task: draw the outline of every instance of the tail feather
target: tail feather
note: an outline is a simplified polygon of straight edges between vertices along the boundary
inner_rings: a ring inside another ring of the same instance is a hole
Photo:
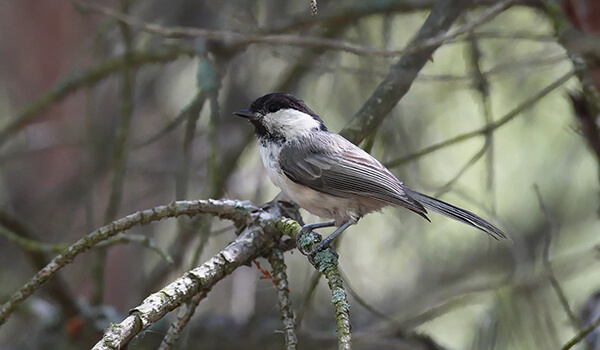
[[[443,215],[476,228],[486,233],[493,238],[497,240],[501,239],[505,239],[508,237],[502,231],[495,226],[484,219],[473,213],[450,204],[407,188],[403,188],[406,194],[421,204],[426,208]]]

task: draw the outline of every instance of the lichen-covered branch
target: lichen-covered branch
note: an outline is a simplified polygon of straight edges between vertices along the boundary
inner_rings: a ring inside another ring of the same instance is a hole
[[[138,333],[158,321],[167,313],[189,300],[195,295],[209,292],[216,283],[233,272],[236,268],[249,263],[269,249],[274,248],[282,234],[295,234],[298,224],[293,220],[277,217],[266,211],[256,211],[251,214],[252,218],[238,238],[216,255],[200,266],[188,272],[172,283],[145,299],[142,304],[132,310],[130,316],[118,325],[112,325],[106,332],[102,340],[95,345],[93,349],[118,349],[123,347]]]
[[[283,331],[285,338],[286,350],[293,350],[297,348],[297,344],[295,316],[291,305],[289,285],[286,272],[287,267],[283,258],[283,252],[278,249],[274,249],[268,257],[268,260],[272,268],[278,294],[278,300],[279,308],[284,327]]]
[[[181,201],[175,202],[165,206],[161,206],[135,213],[115,221],[92,232],[79,240],[53,259],[28,282],[17,291],[0,309],[0,326],[5,323],[7,319],[18,306],[52,277],[63,267],[73,261],[75,257],[101,242],[119,233],[137,226],[164,219],[186,215],[210,214],[225,219],[231,220],[239,227],[244,226],[251,219],[250,212],[258,208],[247,202],[232,200],[212,200]]]
[[[314,267],[324,275],[328,281],[328,284],[332,294],[332,303],[335,309],[335,313],[338,337],[338,349],[350,349],[352,340],[351,336],[350,309],[340,272],[338,266],[338,259],[337,255],[330,246],[322,251],[318,252],[311,261]],[[322,240],[320,235],[314,232],[310,232],[302,236],[298,243],[298,248],[302,251],[312,251],[318,244]]]

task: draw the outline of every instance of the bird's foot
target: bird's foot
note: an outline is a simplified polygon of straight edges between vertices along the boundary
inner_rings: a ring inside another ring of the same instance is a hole
[[[333,258],[337,260],[340,257],[331,245],[331,241],[325,239],[316,245],[307,255],[309,261],[312,265],[319,266],[321,265],[323,259],[327,259],[327,256],[329,256],[329,258]],[[325,250],[329,250],[329,254],[320,258],[316,258],[319,253],[325,252]]]
[[[301,254],[308,256],[312,253],[312,250],[308,253],[305,248],[312,245],[317,244],[322,241],[322,236],[318,233],[312,230],[314,229],[308,225],[306,225],[301,228],[296,236],[296,245]]]

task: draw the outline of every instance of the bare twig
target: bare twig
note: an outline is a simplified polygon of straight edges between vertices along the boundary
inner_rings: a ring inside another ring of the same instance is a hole
[[[133,111],[134,72],[131,66],[132,42],[132,35],[129,28],[126,24],[119,23],[119,28],[125,48],[124,57],[125,64],[122,71],[122,79],[120,93],[121,98],[120,115],[120,120],[114,144],[111,168],[111,182],[109,198],[105,213],[104,224],[113,221],[117,216],[122,200],[126,169],[125,165],[127,160],[129,147],[128,142]],[[91,272],[94,284],[92,295],[90,299],[93,304],[98,305],[102,303],[104,298],[105,280],[105,270],[107,251],[105,248],[99,248],[91,267]],[[127,13],[129,10],[129,0],[120,0],[119,4],[122,12]]]
[[[484,156],[488,148],[488,144],[484,144],[479,151],[474,154],[456,174],[456,175],[449,180],[436,191],[435,197],[443,196],[442,195],[449,191],[452,187],[465,172],[469,169],[480,159]]]
[[[474,33],[470,33],[468,37],[470,44],[470,58],[473,69],[474,82],[474,88],[478,91],[481,98],[481,102],[483,109],[484,120],[486,126],[492,124],[493,118],[491,110],[490,89],[490,84],[483,72],[481,66],[482,55],[478,37]],[[491,130],[485,134],[485,144],[484,148],[486,156],[486,171],[487,173],[486,190],[489,195],[489,207],[494,215],[496,211],[495,201],[494,180],[494,144],[493,131]]]
[[[106,247],[118,244],[136,244],[149,249],[157,254],[169,264],[174,264],[172,257],[157,244],[156,241],[146,236],[139,234],[130,234],[124,235],[118,235],[98,244],[97,247]]]
[[[50,261],[50,257],[47,253],[57,253],[54,249],[62,247],[59,245],[51,245],[43,243],[39,239],[40,235],[35,232],[27,223],[13,215],[3,209],[0,209],[0,234],[8,236],[7,238],[17,244],[24,252],[28,257],[35,270],[41,270]],[[48,284],[48,294],[58,302],[66,317],[71,317],[80,314],[80,310],[78,305],[69,286],[60,275]],[[67,247],[63,246],[61,251]]]
[[[160,345],[156,350],[168,350],[173,349],[182,331],[189,322],[194,314],[197,307],[201,300],[205,298],[209,290],[205,290],[196,294],[187,302],[183,305],[180,306],[177,317],[177,320],[171,324],[167,333],[163,338]]]
[[[305,291],[299,309],[297,317],[297,325],[300,326],[304,317],[305,313],[307,312],[309,308],[317,287],[321,279],[321,275],[318,271],[314,271],[309,279],[308,286]]]
[[[548,225],[549,231],[546,236],[543,253],[543,263],[550,282],[559,299],[559,300],[573,327],[577,330],[581,329],[581,325],[571,308],[563,290],[554,274],[549,257],[552,238],[557,236],[559,231],[558,223],[556,221],[545,205],[538,186],[534,185],[533,187],[537,198],[540,209],[541,210]]]
[[[589,323],[586,327],[582,329],[561,348],[561,350],[566,350],[570,349],[574,346],[580,342],[590,333],[600,326],[600,317],[597,317],[593,322]]]
[[[258,43],[262,44],[307,47],[317,47],[346,52],[362,56],[370,56],[393,57],[421,51],[427,51],[432,48],[436,48],[444,42],[455,38],[474,29],[478,26],[488,21],[496,15],[512,5],[515,1],[504,1],[483,12],[479,18],[450,33],[443,31],[436,32],[425,40],[421,40],[405,50],[391,50],[381,49],[330,39],[283,34],[245,33],[240,32],[183,27],[165,27],[157,24],[149,23],[103,6],[86,2],[79,2],[75,3],[83,10],[99,13],[149,33],[171,38],[180,38],[184,37],[195,38],[199,37],[212,40],[217,40],[227,44],[251,44]]]
[[[546,96],[569,80],[574,75],[574,71],[569,71],[561,77],[535,94],[512,110],[504,116],[488,126],[485,126],[477,130],[466,133],[453,138],[428,147],[422,150],[406,156],[384,163],[388,167],[396,167],[406,162],[414,160],[443,148],[459,143],[478,136],[484,135],[490,131],[497,129],[513,119],[525,110],[531,107],[539,100]]]
[[[60,101],[73,92],[82,87],[91,86],[114,73],[125,69],[126,63],[125,55],[109,59],[79,72],[75,71],[66,75],[59,81],[55,83],[51,89],[24,107],[12,117],[10,122],[0,130],[0,145],[6,142],[12,134],[31,122],[37,115],[52,105]],[[194,56],[194,51],[181,48],[170,48],[164,51],[142,52],[131,53],[129,67],[134,68],[153,63],[162,63],[174,60],[182,56]]]
[[[176,117],[161,129],[153,135],[133,146],[132,145],[132,149],[137,149],[145,147],[157,141],[182,124],[185,120],[189,118],[190,114],[199,113],[203,106],[205,101],[205,94],[196,94],[192,99],[181,111],[177,117]]]

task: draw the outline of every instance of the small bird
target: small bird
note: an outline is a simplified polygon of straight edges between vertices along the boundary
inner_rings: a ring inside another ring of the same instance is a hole
[[[328,247],[335,238],[365,215],[388,206],[405,207],[429,221],[426,208],[481,230],[497,240],[507,237],[500,229],[473,213],[407,188],[396,176],[372,156],[340,135],[329,131],[319,116],[305,105],[303,101],[287,93],[275,92],[261,97],[252,102],[249,109],[236,111],[235,115],[248,119],[255,129],[261,159],[270,179],[289,199],[316,216],[334,219],[334,221],[304,225],[297,238],[317,228],[337,226],[337,229],[307,255],[314,256],[318,252]]]

